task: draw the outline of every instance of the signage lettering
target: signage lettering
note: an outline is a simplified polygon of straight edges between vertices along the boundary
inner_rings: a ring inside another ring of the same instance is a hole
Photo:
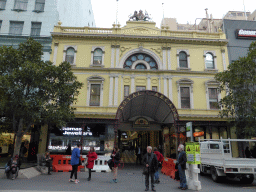
[[[237,32],[237,38],[256,38],[256,30],[242,29],[238,29]]]

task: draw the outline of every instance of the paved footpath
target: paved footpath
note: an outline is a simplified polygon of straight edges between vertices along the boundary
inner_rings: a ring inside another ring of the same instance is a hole
[[[88,192],[93,191],[123,191],[121,192],[130,191],[144,191],[145,187],[144,181],[145,181],[144,177],[141,172],[143,168],[136,166],[127,166],[123,169],[118,171],[118,183],[111,182],[112,178],[112,173],[100,173],[92,172],[92,179],[89,183],[86,179],[88,176],[88,172],[84,172],[78,173],[79,185],[68,181],[70,173],[52,173],[52,175],[40,175],[36,177],[29,179],[24,179],[18,178],[15,180],[0,179],[0,192],[48,192],[53,191],[58,192],[75,191],[79,192],[86,191]],[[214,183],[209,176],[199,177],[202,185],[202,192],[256,192],[256,180],[253,184],[247,185],[243,185],[235,180],[230,181],[226,181],[222,183]],[[179,186],[179,182],[172,179],[166,175],[160,174],[161,183],[156,185],[156,190],[160,192],[165,192],[170,191],[177,192],[182,190],[176,188]],[[186,191],[192,191],[191,189]]]

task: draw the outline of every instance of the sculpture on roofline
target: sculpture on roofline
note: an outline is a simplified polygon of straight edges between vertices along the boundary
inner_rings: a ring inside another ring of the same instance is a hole
[[[142,10],[140,10],[139,13],[136,11],[134,11],[134,14],[129,16],[129,20],[136,21],[147,21],[151,20],[151,19],[148,14],[146,10],[144,15]]]

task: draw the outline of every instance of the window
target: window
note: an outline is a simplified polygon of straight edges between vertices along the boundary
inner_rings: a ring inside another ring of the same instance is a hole
[[[210,88],[208,89],[209,95],[209,103],[210,109],[216,109],[220,108],[218,106],[218,93],[217,88]]]
[[[15,0],[14,9],[15,10],[27,10],[27,8],[28,0]]]
[[[127,98],[125,97],[129,96],[129,92],[130,86],[129,85],[125,85],[124,88],[124,98]]]
[[[180,91],[181,103],[181,108],[189,109],[190,107],[190,91],[189,87],[180,87]]]
[[[5,9],[6,4],[6,0],[0,0],[0,10],[3,9]]]
[[[147,90],[146,89],[146,87],[144,86],[136,86],[136,92],[139,91]]]
[[[188,68],[187,55],[184,51],[181,51],[179,54],[179,66],[183,68]]]
[[[70,64],[74,64],[74,61],[75,49],[71,47],[69,48],[68,48],[66,52],[66,56],[65,61],[69,62]]]
[[[31,27],[31,36],[40,36],[41,27],[41,23],[37,22],[32,22]]]
[[[210,149],[219,149],[219,144],[210,144]]]
[[[45,4],[45,0],[36,0],[35,5],[35,11],[38,12],[43,12],[44,10]]]
[[[145,65],[143,64],[137,64],[135,68],[136,69],[147,69]]]
[[[210,53],[206,53],[206,58],[205,59],[206,65],[206,69],[215,69],[214,64],[214,58],[212,54]]]
[[[101,49],[98,48],[94,50],[93,57],[93,64],[95,64],[98,65],[96,64],[101,65],[102,63],[102,57],[103,53]]]
[[[156,91],[157,93],[157,86],[152,86],[152,91]]]
[[[0,33],[1,31],[2,21],[0,19]]]
[[[99,84],[91,84],[90,99],[90,106],[100,106],[100,89],[101,85]]]
[[[244,16],[244,14],[242,13],[237,13],[237,16]]]
[[[146,54],[142,53],[136,53],[138,54],[134,54],[127,58],[125,62],[123,68],[132,69],[146,69],[157,70],[158,68],[158,66],[155,60],[150,56]]]
[[[16,21],[18,22],[14,21],[10,21],[10,25],[9,34],[12,35],[22,35],[23,28],[24,22],[20,22]]]

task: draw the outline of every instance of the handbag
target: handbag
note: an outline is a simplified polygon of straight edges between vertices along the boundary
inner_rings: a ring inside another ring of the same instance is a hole
[[[149,173],[149,167],[145,167],[144,165],[142,174],[144,175],[148,175]]]

